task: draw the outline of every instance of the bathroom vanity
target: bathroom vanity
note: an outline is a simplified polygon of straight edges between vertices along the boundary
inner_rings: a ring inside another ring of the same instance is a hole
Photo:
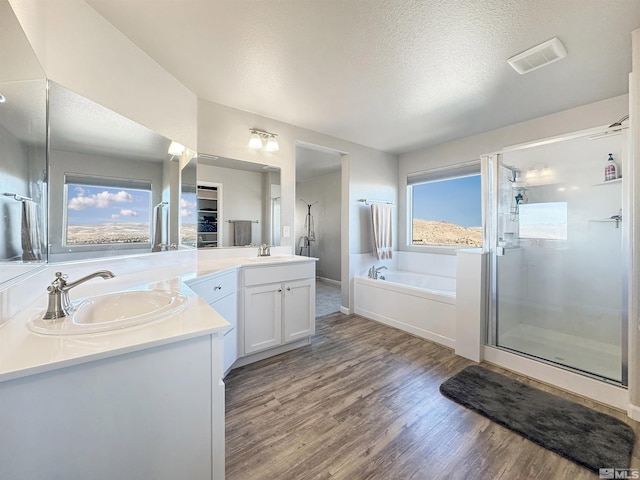
[[[242,341],[239,347],[240,356],[246,357],[243,364],[257,358],[266,358],[266,354],[251,357],[258,352],[277,353],[300,346],[297,342],[301,340],[307,345],[309,337],[315,333],[315,261],[305,261],[293,264],[275,264],[267,266],[244,266],[241,272],[241,291],[240,316],[242,320],[239,331]]]
[[[315,329],[315,258],[291,256],[225,258],[199,262],[196,271],[175,252],[175,267],[168,264],[173,254],[163,253],[164,265],[159,268],[154,254],[138,257],[136,263],[149,264],[141,271],[126,257],[67,265],[64,270],[72,281],[108,264],[117,276],[111,280],[92,280],[73,289],[72,299],[121,297],[123,292],[138,292],[132,298],[142,298],[147,290],[151,293],[162,291],[185,298],[185,305],[169,314],[143,324],[84,334],[58,332],[51,334],[35,333],[27,327],[30,320],[45,313],[47,284],[55,277],[51,268],[13,288],[17,290],[6,298],[16,298],[17,292],[42,292],[0,327],[0,479],[83,478],[110,480],[116,478],[151,478],[160,480],[181,478],[224,479],[224,375],[234,366],[240,366],[308,344]],[[148,278],[161,278],[165,279],[149,283]],[[116,308],[127,310],[127,302]]]
[[[224,479],[224,411],[223,350],[224,334],[230,326],[222,316],[184,285],[180,276],[159,282],[142,284],[131,281],[137,290],[148,288],[179,292],[187,298],[188,304],[177,313],[142,325],[97,334],[73,335],[40,335],[27,330],[26,323],[34,315],[41,315],[47,302],[38,302],[0,326],[0,479],[83,478],[111,480],[115,478],[147,478],[173,480],[177,478]],[[132,288],[122,277],[90,285],[95,291],[110,285],[115,290]],[[41,301],[47,295],[43,287]],[[146,272],[147,279],[155,274]]]
[[[187,282],[190,288],[199,295],[231,324],[231,329],[224,336],[224,369],[225,375],[233,366],[238,367],[309,344],[310,338],[315,332],[315,258],[288,255],[268,257],[254,257],[200,262],[198,277]]]

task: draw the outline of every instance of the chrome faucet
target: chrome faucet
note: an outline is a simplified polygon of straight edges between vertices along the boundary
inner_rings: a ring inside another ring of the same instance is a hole
[[[372,279],[378,279],[378,274],[380,270],[385,270],[388,268],[385,266],[381,266],[376,268],[374,264],[369,270],[368,273],[368,277]]]
[[[73,306],[68,295],[69,290],[91,279],[98,277],[105,279],[113,278],[115,276],[112,272],[105,270],[100,270],[79,279],[74,282],[67,283],[66,278],[68,277],[60,272],[55,273],[55,278],[47,288],[48,294],[48,307],[43,319],[54,319],[68,316],[73,310]]]
[[[270,256],[270,245],[264,244],[263,244],[258,247],[258,255],[259,257],[264,256]]]

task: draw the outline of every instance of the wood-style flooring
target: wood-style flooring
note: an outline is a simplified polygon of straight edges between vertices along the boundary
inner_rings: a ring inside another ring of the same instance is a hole
[[[309,346],[234,370],[226,378],[226,480],[381,479],[448,479],[598,479],[597,475],[537,445],[442,396],[438,390],[440,383],[472,362],[455,355],[450,349],[354,315],[335,314],[317,319],[317,333]],[[640,424],[627,419],[625,414],[489,365],[487,367],[622,419],[632,426],[640,439]],[[636,444],[632,467],[640,467]]]

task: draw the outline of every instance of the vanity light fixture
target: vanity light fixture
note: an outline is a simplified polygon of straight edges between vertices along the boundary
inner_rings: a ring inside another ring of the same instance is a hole
[[[270,152],[274,152],[279,150],[279,145],[276,139],[275,140],[275,135],[272,134],[267,141],[267,143],[265,149]]]
[[[249,148],[256,149],[258,149],[262,148],[262,141],[261,137],[256,130],[251,130],[251,135],[249,141]]]
[[[168,151],[168,154],[174,156],[179,156],[183,154],[185,150],[185,147],[181,144],[177,142],[173,141],[171,141]]]
[[[251,135],[249,141],[249,148],[254,149],[261,149],[263,146],[263,139],[267,139],[266,140],[265,150],[269,152],[274,152],[279,150],[279,145],[275,137],[278,135],[273,133],[257,129],[250,129]]]

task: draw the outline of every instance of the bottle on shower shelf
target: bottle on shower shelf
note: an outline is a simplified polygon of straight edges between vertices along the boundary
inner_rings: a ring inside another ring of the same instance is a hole
[[[607,164],[605,168],[605,181],[615,180],[615,179],[619,178],[619,169],[613,158],[612,153],[609,153],[609,156]]]

